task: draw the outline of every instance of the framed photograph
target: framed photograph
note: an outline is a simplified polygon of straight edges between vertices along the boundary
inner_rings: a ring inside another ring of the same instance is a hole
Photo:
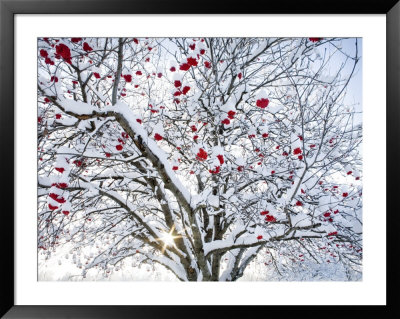
[[[398,313],[394,304],[393,250],[395,246],[393,213],[396,174],[399,67],[399,5],[395,0],[383,3],[351,1],[347,4],[330,1],[322,4],[293,2],[289,5],[249,3],[248,8],[226,7],[221,3],[205,3],[198,7],[179,1],[137,1],[129,3],[119,0],[99,3],[58,1],[40,2],[1,1],[1,121],[4,175],[3,212],[2,296],[1,313],[6,318],[128,318],[190,317],[246,315],[250,312],[308,316],[311,309],[324,315],[349,317],[369,312],[386,318]]]

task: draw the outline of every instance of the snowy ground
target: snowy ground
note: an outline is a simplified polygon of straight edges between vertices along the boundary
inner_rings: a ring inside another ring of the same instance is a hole
[[[89,271],[85,279],[81,277],[82,270],[77,267],[73,262],[72,254],[69,254],[67,250],[62,250],[56,253],[46,260],[45,255],[40,253],[38,259],[38,280],[41,281],[179,281],[168,269],[158,265],[153,266],[145,265],[137,266],[132,262],[126,263],[124,267],[114,269],[106,278],[96,270]],[[347,273],[341,266],[333,264],[317,264],[313,262],[306,262],[298,265],[298,271],[278,274],[272,265],[265,265],[265,256],[261,255],[252,262],[245,271],[244,276],[238,281],[348,281]],[[361,274],[353,273],[350,280],[361,280]]]

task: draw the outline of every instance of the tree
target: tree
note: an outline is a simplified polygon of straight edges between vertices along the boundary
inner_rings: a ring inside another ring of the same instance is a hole
[[[161,264],[183,281],[234,281],[240,278],[249,264],[261,253],[270,255],[265,267],[292,274],[302,263],[337,264],[349,271],[361,271],[362,249],[361,123],[358,118],[359,109],[346,101],[346,91],[360,59],[357,39],[288,38],[169,38],[44,38],[38,40],[38,244],[40,253],[48,254],[66,243],[73,246],[75,262],[85,276],[88,271],[96,270],[106,275],[127,265],[126,261],[133,257],[138,263]]]

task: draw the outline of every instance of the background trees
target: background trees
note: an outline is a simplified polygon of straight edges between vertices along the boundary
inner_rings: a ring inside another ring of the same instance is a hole
[[[348,272],[348,279],[354,279],[361,268],[362,248],[362,202],[360,145],[362,133],[359,109],[346,100],[346,91],[360,59],[357,39],[289,38],[203,38],[195,39],[76,38],[38,40],[38,191],[38,251],[47,254],[67,243],[72,249],[74,261],[85,276],[88,271],[97,271],[108,277],[113,271],[132,266],[129,262],[163,265],[183,281],[238,280],[255,257],[264,255],[266,270],[289,277],[303,268],[316,275],[315,265],[335,264]]]

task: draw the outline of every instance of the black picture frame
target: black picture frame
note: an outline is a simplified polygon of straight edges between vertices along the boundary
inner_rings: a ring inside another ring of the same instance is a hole
[[[341,317],[345,318],[367,316],[389,318],[400,317],[396,298],[399,279],[395,272],[395,259],[398,248],[398,237],[395,233],[397,206],[395,198],[397,190],[395,182],[400,179],[396,165],[399,159],[399,145],[398,138],[400,134],[399,115],[400,95],[399,66],[400,28],[400,3],[396,0],[348,0],[269,1],[259,1],[249,0],[241,5],[231,5],[224,2],[209,1],[193,2],[178,0],[138,0],[134,1],[120,0],[81,0],[53,0],[49,1],[31,0],[0,0],[0,44],[0,142],[1,150],[8,150],[0,158],[2,172],[3,188],[1,192],[1,223],[0,240],[2,244],[0,266],[1,270],[0,283],[1,290],[0,305],[0,314],[6,318],[192,318],[224,318],[230,316],[283,316],[309,317],[318,314],[322,317]],[[14,270],[14,204],[14,178],[15,174],[14,157],[14,22],[15,14],[62,14],[204,14],[335,14],[385,14],[387,19],[386,39],[387,43],[387,102],[386,109],[387,183],[386,211],[387,225],[386,239],[387,243],[387,306],[224,306],[60,306],[29,306],[15,305]]]

